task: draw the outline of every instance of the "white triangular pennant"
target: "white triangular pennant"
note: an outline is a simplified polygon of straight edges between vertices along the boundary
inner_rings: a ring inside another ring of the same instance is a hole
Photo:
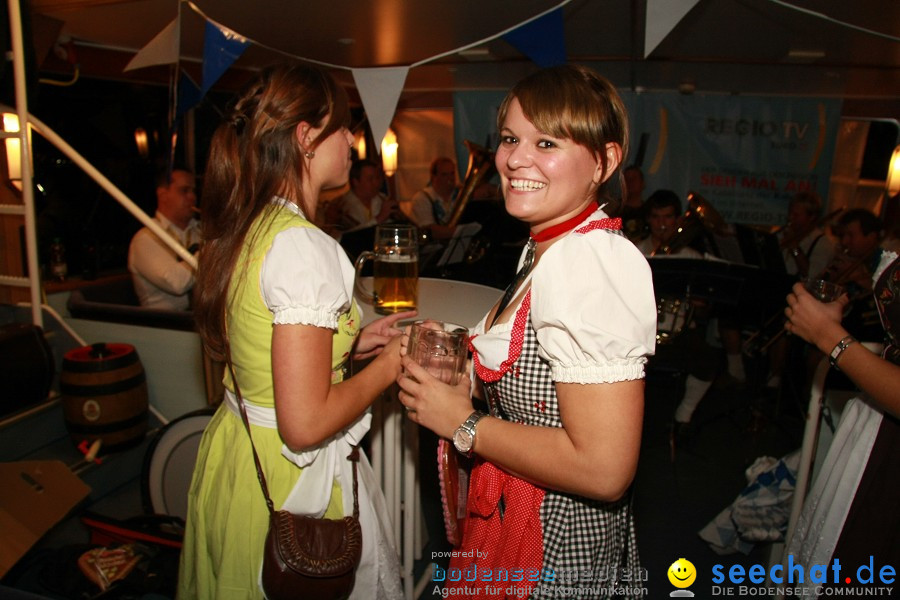
[[[410,67],[390,67],[387,68],[351,69],[372,132],[373,138],[380,149],[381,142],[389,127],[396,109],[397,103]]]
[[[697,4],[699,0],[647,0],[646,9],[645,43],[644,56],[646,58],[672,30],[685,15]]]
[[[171,22],[134,56],[126,66],[124,71],[162,64],[170,64],[178,62],[179,54],[179,16]]]

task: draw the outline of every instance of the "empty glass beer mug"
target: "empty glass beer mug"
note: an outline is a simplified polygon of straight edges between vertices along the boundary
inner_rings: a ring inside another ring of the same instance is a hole
[[[374,251],[366,251],[360,254],[355,263],[357,294],[374,306],[376,313],[387,314],[416,309],[417,304],[418,286],[418,243],[416,227],[411,225],[385,225],[376,226]],[[374,291],[370,292],[361,286],[360,277],[363,265],[367,259],[374,259],[373,282]]]
[[[413,323],[409,335],[408,351],[410,358],[423,367],[433,376],[448,384],[455,385],[465,371],[468,348],[468,329],[460,325],[434,320],[420,320]]]

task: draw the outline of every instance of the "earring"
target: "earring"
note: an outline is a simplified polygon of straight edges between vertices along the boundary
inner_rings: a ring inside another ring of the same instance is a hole
[[[315,154],[315,151],[306,151],[304,154],[306,158],[310,159],[314,158]]]

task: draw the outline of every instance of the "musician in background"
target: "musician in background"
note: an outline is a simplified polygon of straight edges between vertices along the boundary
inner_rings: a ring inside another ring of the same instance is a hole
[[[819,277],[845,286],[850,299],[850,303],[843,320],[845,328],[862,341],[881,341],[883,332],[872,293],[872,274],[879,263],[883,251],[880,245],[881,222],[873,213],[865,209],[857,208],[844,213],[837,223],[840,249],[830,264]]]
[[[788,221],[779,236],[779,243],[782,249],[786,270],[789,275],[795,275],[800,279],[816,276],[828,266],[835,252],[835,244],[820,227],[818,222],[822,206],[819,196],[813,192],[799,192],[791,201],[788,208]]]
[[[818,278],[833,260],[836,249],[834,241],[825,233],[820,224],[821,200],[815,192],[799,192],[791,200],[788,209],[787,222],[778,235],[787,274],[799,280]],[[774,390],[780,389],[785,365],[789,360],[791,342],[789,338],[782,337],[771,344],[768,349],[768,372],[765,382],[765,386]]]
[[[645,256],[668,256],[682,258],[702,258],[700,253],[686,245],[669,253],[655,252],[670,242],[677,231],[681,214],[681,202],[678,196],[671,190],[662,189],[656,191],[649,197],[644,205],[644,210],[651,235],[637,242],[637,246]]]
[[[148,227],[143,227],[133,237],[129,245],[128,266],[136,293],[142,307],[175,310],[188,310],[190,306],[190,294],[195,281],[194,269],[185,262],[154,233]],[[197,199],[194,174],[183,168],[163,168],[157,176],[156,188],[157,208],[154,218],[157,223],[192,253],[196,253],[201,241],[200,223],[195,217]]]
[[[333,225],[337,231],[343,233],[376,226],[397,216],[397,205],[395,200],[386,196],[382,191],[384,184],[384,175],[380,165],[370,160],[357,160],[351,165],[349,177],[350,190],[329,203],[325,213],[325,222]]]
[[[721,359],[720,352],[706,342],[707,329],[709,325],[710,307],[706,302],[694,299],[690,301],[692,305],[692,317],[683,330],[675,335],[670,343],[658,343],[655,356],[649,358],[649,368],[659,364],[686,373],[683,396],[675,412],[673,433],[676,439],[686,437],[693,413],[711,386],[718,372]],[[646,201],[645,208],[650,235],[636,244],[645,257],[702,259],[701,253],[685,245],[670,252],[657,251],[670,243],[678,228],[682,202],[674,191],[662,189],[654,192]]]
[[[451,218],[459,189],[456,181],[456,166],[454,161],[447,157],[438,157],[432,161],[430,168],[430,181],[428,185],[417,193],[409,200],[401,202],[400,207],[407,218],[419,228],[421,233],[429,233],[435,239],[449,239],[453,234],[455,228],[447,226],[447,221]]]
[[[882,342],[883,332],[872,290],[872,274],[882,255],[882,250],[879,246],[881,223],[873,213],[864,209],[854,209],[844,213],[834,227],[839,243],[838,250],[824,269],[810,278],[823,279],[844,286],[849,299],[844,311],[843,325],[853,336],[862,341]],[[782,372],[791,365],[803,373],[805,389],[822,357],[820,350],[795,337],[783,337],[769,347],[769,374],[766,387],[780,388]],[[837,373],[829,382],[829,387],[841,389],[853,388],[851,383]]]

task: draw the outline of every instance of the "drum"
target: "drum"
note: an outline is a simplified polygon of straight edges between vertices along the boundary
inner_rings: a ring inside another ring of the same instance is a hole
[[[201,438],[204,430],[216,410],[211,407],[186,414],[172,421],[158,431],[149,444],[144,460],[142,472],[142,492],[144,508],[147,513],[175,516],[185,520],[187,513],[187,498]]]
[[[656,338],[657,344],[667,344],[672,342],[689,324],[692,318],[693,306],[688,299],[669,296],[663,296],[657,300],[657,313],[658,317]]]

